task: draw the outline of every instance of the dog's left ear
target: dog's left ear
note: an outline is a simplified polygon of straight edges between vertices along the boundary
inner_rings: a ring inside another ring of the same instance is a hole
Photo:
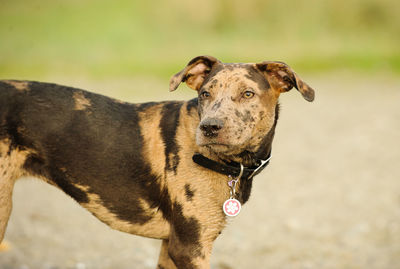
[[[211,70],[214,64],[219,63],[217,59],[211,56],[199,56],[192,59],[183,70],[176,74],[170,79],[170,83],[169,90],[173,91],[177,89],[181,82],[185,82],[191,89],[198,90],[203,83],[206,77]]]
[[[285,92],[290,90],[294,87],[301,93],[304,99],[310,102],[314,100],[315,95],[314,90],[303,81],[299,77],[289,66],[282,62],[268,61],[256,64],[256,66],[266,77],[272,88],[281,92]]]

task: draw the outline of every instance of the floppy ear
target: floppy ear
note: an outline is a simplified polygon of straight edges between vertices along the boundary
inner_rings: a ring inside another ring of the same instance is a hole
[[[198,56],[190,61],[185,68],[175,75],[170,79],[170,83],[169,90],[173,91],[177,89],[181,82],[185,82],[191,89],[198,90],[204,81],[205,78],[212,68],[215,63],[219,62],[217,59],[211,56]]]
[[[315,94],[313,89],[304,82],[299,77],[289,66],[282,62],[268,61],[256,64],[256,66],[266,77],[271,86],[272,87],[280,92],[285,92],[290,90],[294,87],[300,92],[305,100],[312,102],[314,99]]]

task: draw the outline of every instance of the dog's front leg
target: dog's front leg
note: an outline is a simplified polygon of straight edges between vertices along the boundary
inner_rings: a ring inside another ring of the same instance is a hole
[[[174,269],[176,268],[175,264],[171,258],[168,253],[168,249],[169,241],[167,240],[163,240],[159,257],[157,269]]]
[[[173,269],[177,268],[180,269],[200,269],[198,268],[205,269],[210,268],[210,259],[212,244],[212,242],[204,242],[203,243],[201,239],[200,242],[194,243],[181,242],[176,236],[176,232],[172,232],[169,240],[163,240],[162,246],[159,259],[158,268]]]

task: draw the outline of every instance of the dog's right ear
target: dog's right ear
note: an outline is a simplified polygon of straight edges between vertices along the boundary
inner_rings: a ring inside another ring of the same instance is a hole
[[[177,89],[181,82],[185,82],[191,89],[198,90],[203,83],[207,75],[211,70],[214,64],[221,62],[215,58],[211,56],[199,56],[192,59],[183,70],[176,74],[170,79],[170,83],[169,90],[173,91]]]

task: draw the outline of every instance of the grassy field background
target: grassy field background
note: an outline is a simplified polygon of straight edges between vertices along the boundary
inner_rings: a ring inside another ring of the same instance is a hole
[[[155,1],[57,0],[0,0],[0,78],[38,79],[56,77],[83,77],[90,79],[130,78],[136,76],[154,76],[166,79],[180,68],[194,56],[206,54],[216,56],[224,62],[275,60],[285,61],[301,72],[323,72],[341,69],[368,72],[383,72],[400,73],[400,2],[396,0],[339,0],[335,1],[305,0],[280,1],[276,0],[259,0],[241,1],[237,0],[169,1]]]

